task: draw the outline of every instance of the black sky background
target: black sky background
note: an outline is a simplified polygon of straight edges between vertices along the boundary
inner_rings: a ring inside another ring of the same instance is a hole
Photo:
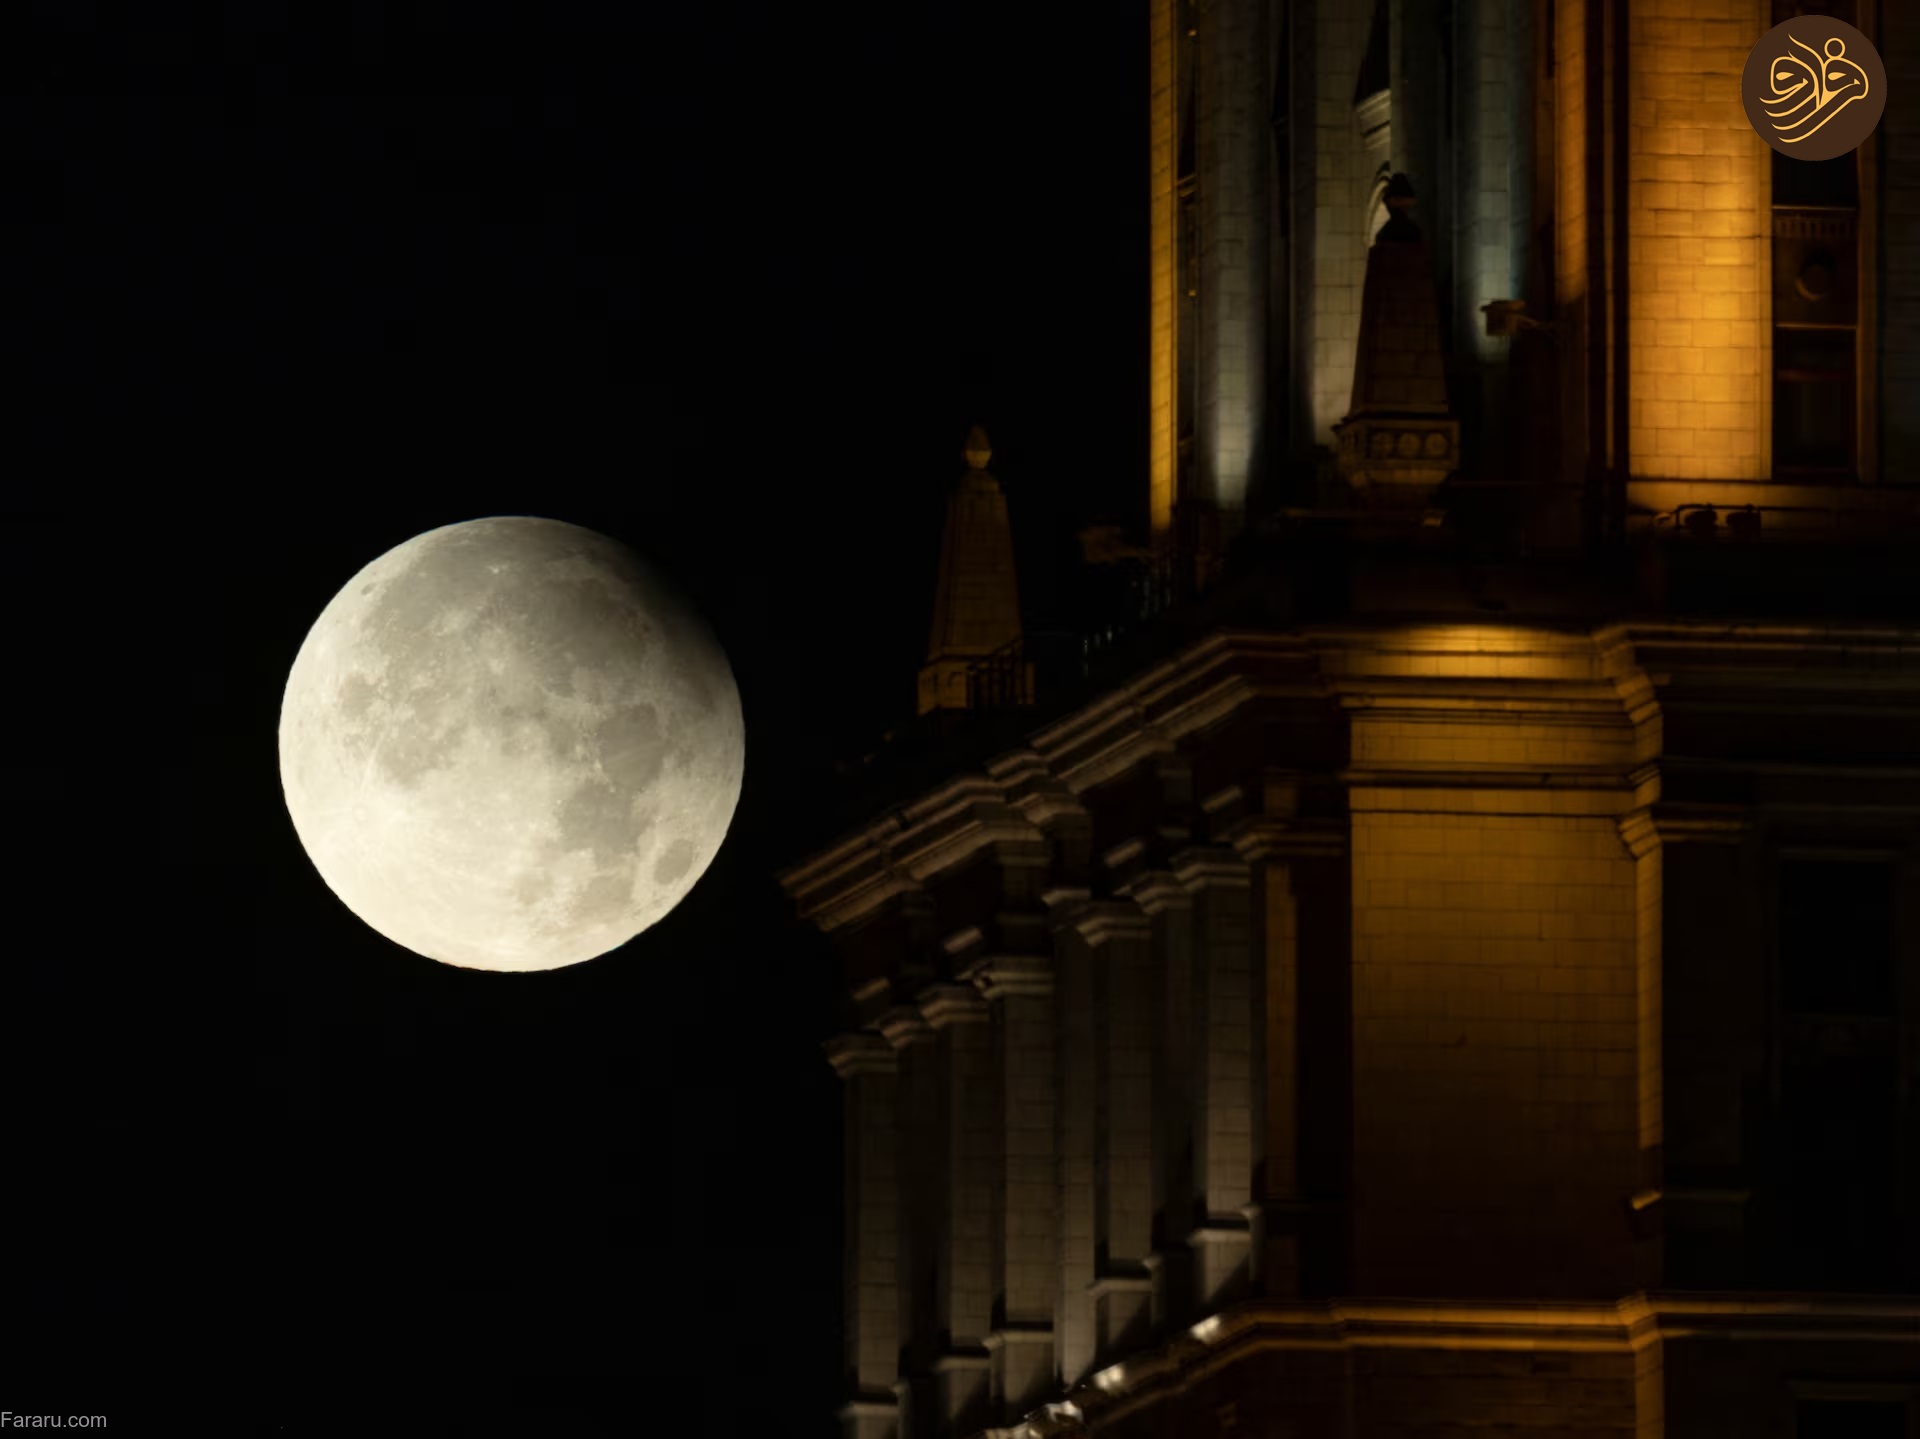
[[[6,230],[9,335],[32,372],[8,403],[12,432],[48,446],[9,477],[8,569],[28,589],[74,543],[112,546],[122,686],[166,740],[145,767],[161,832],[125,842],[158,862],[157,896],[119,987],[41,946],[33,959],[45,1013],[82,1013],[88,1060],[42,1071],[32,1109],[64,1146],[55,1220],[13,1256],[40,1344],[8,1370],[14,1408],[144,1414],[143,1372],[218,1390],[222,1414],[267,1433],[832,1434],[839,1391],[839,1088],[818,1050],[834,1017],[831,960],[794,924],[772,877],[810,831],[829,766],[908,713],[929,611],[942,499],[969,422],[989,427],[1017,526],[1028,610],[1044,619],[1061,546],[1090,518],[1138,519],[1145,492],[1145,26],[1141,8],[985,3],[895,7],[257,4],[197,26],[80,3],[34,5],[35,40],[8,53]],[[612,956],[545,976],[484,976],[432,964],[376,936],[334,900],[300,850],[280,798],[274,736],[281,686],[308,625],[360,566],[424,529],[498,512],[547,514],[620,536],[675,576],[721,633],[747,710],[749,772],[731,838],[703,882],[667,921]]]

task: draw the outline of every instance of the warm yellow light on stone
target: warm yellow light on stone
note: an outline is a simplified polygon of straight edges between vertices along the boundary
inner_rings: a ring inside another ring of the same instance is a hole
[[[1177,368],[1177,135],[1179,122],[1176,65],[1178,38],[1175,0],[1154,0],[1151,17],[1150,177],[1150,434],[1149,438],[1150,528],[1156,538],[1170,534],[1177,470],[1176,372]]]
[[[1632,152],[1628,160],[1629,324],[1629,451],[1635,476],[1664,479],[1765,479],[1770,471],[1770,150],[1751,129],[1739,100],[1739,80],[1755,35],[1768,28],[1770,11],[1751,3],[1748,24],[1708,23],[1701,7],[1632,0],[1630,62]]]

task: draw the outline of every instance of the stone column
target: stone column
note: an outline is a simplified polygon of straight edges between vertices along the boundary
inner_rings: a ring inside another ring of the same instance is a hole
[[[1349,1023],[1341,980],[1348,957],[1335,941],[1350,923],[1341,880],[1344,841],[1332,827],[1262,814],[1241,823],[1231,837],[1236,849],[1248,863],[1256,922],[1254,960],[1261,998],[1255,1015],[1257,1116],[1259,1244],[1256,1256],[1260,1292],[1281,1298],[1318,1298],[1337,1291],[1344,1247],[1339,1135],[1345,1127],[1345,1046],[1339,1035]]]
[[[933,1364],[938,1352],[935,1282],[936,1256],[944,1246],[943,1161],[945,1148],[941,1108],[943,1081],[933,1034],[916,1004],[889,1008],[875,1023],[896,1052],[896,1135],[899,1200],[899,1267],[897,1284],[901,1374],[896,1383],[901,1439],[930,1439],[935,1405]]]
[[[943,1439],[963,1439],[990,1424],[990,1359],[984,1341],[993,1326],[992,1212],[1000,1174],[1000,1094],[984,998],[972,986],[940,985],[922,994],[920,1010],[935,1036],[944,1076],[942,1131],[945,1148],[940,1197],[944,1207],[935,1274],[936,1313],[944,1349],[933,1361],[936,1420],[932,1431]]]
[[[1069,917],[1056,928],[1057,1001],[1054,1007],[1056,1026],[1055,1150],[1058,1217],[1057,1288],[1054,1315],[1058,1379],[1068,1389],[1090,1374],[1095,1347],[1091,1286],[1095,1278],[1096,1183],[1096,1063],[1097,1031],[1094,1000],[1094,957]],[[1070,915],[1084,904],[1084,891],[1077,891],[1064,904]]]
[[[981,959],[966,972],[990,1004],[993,1060],[1001,1085],[1002,1180],[994,1205],[996,1299],[993,1330],[983,1340],[991,1356],[993,1406],[1000,1417],[1019,1417],[1045,1398],[1054,1382],[1054,1317],[1057,1288],[1055,1132],[1055,1029],[1052,963],[1040,955],[1003,955]]]
[[[1196,496],[1207,513],[1226,527],[1226,539],[1243,514],[1248,490],[1265,455],[1267,237],[1269,113],[1265,0],[1202,0],[1199,9],[1199,76],[1200,334]]]
[[[1080,933],[1092,951],[1094,992],[1096,1121],[1093,1303],[1096,1367],[1142,1344],[1151,1333],[1153,1282],[1150,1266],[1154,1205],[1154,1018],[1160,1007],[1153,989],[1152,924],[1134,903],[1110,902],[1090,906],[1080,920]]]
[[[1152,1032],[1154,1053],[1151,1202],[1154,1218],[1148,1268],[1153,1280],[1152,1323],[1156,1330],[1184,1323],[1192,1308],[1192,1253],[1188,1240],[1194,1225],[1194,1164],[1192,1063],[1193,963],[1191,896],[1169,873],[1150,872],[1129,886],[1128,893],[1149,921],[1153,995]]]
[[[897,1384],[900,1337],[899,1260],[899,1177],[895,1130],[898,1080],[897,1054],[880,1033],[862,1031],[830,1040],[826,1053],[845,1083],[845,1363],[853,1393],[840,1413],[845,1439],[900,1439]]]
[[[1738,807],[1668,804],[1657,809],[1659,881],[1664,893],[1653,918],[1660,924],[1668,1002],[1661,1007],[1663,1114],[1671,1131],[1658,1211],[1668,1250],[1668,1281],[1678,1287],[1734,1289],[1752,1283],[1752,1201],[1763,1180],[1752,1149],[1752,1115],[1766,1103],[1769,987],[1742,957],[1766,951],[1765,926],[1750,897],[1760,890],[1752,817]]]
[[[1231,848],[1190,849],[1175,860],[1175,876],[1193,897],[1194,995],[1192,1042],[1194,1178],[1196,1211],[1190,1241],[1194,1251],[1195,1300],[1201,1312],[1209,1312],[1244,1295],[1251,1273],[1251,1235],[1247,1208],[1252,1199],[1252,997],[1249,868]]]

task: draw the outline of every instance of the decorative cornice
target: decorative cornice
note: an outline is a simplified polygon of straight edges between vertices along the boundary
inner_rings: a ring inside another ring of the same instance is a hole
[[[856,1419],[872,1419],[889,1420],[898,1419],[899,1405],[897,1398],[867,1397],[848,1402],[837,1411],[836,1416],[844,1422]]]
[[[1203,798],[1200,802],[1200,808],[1210,819],[1217,820],[1220,815],[1246,802],[1247,796],[1243,788],[1236,784],[1231,784]]]
[[[1094,703],[1032,736],[1025,746],[992,760],[980,771],[963,774],[777,875],[802,918],[829,932],[857,923],[900,894],[917,892],[929,879],[962,863],[986,845],[997,842],[1047,842],[1052,825],[1084,815],[1078,796],[1146,760],[1171,754],[1183,737],[1214,724],[1256,699],[1281,696],[1316,697],[1321,693],[1312,651],[1299,636],[1222,630]]]
[[[1193,847],[1172,857],[1173,878],[1191,894],[1213,889],[1244,889],[1250,882],[1250,867],[1246,859],[1229,845]]]
[[[1087,1284],[1086,1291],[1089,1295],[1096,1298],[1109,1294],[1129,1294],[1152,1293],[1157,1281],[1151,1273],[1144,1272],[1136,1275],[1110,1274],[1098,1276]]]
[[[1768,1294],[1642,1293],[1614,1302],[1513,1304],[1342,1299],[1324,1302],[1249,1301],[1212,1315],[1152,1348],[1105,1367],[1066,1395],[1096,1428],[1104,1428],[1161,1400],[1172,1398],[1234,1362],[1270,1350],[1415,1348],[1501,1350],[1552,1353],[1634,1353],[1665,1339],[1697,1336],[1920,1343],[1920,1301],[1909,1297],[1828,1296]]]
[[[1029,955],[995,955],[982,958],[969,967],[963,977],[973,984],[988,1002],[1012,997],[1049,997],[1053,992],[1052,966],[1048,958]]]
[[[1192,895],[1174,874],[1161,869],[1142,873],[1120,889],[1121,894],[1135,903],[1150,917],[1166,911],[1191,908]]]
[[[936,1357],[931,1364],[931,1372],[938,1373],[958,1371],[965,1372],[974,1372],[990,1370],[992,1362],[991,1353],[983,1347],[977,1350],[951,1350]]]
[[[843,1080],[863,1075],[891,1075],[897,1073],[898,1060],[896,1050],[886,1037],[878,1032],[863,1030],[837,1036],[825,1042],[823,1048],[830,1063]]]
[[[875,1020],[874,1025],[897,1051],[932,1041],[934,1034],[918,1005],[899,1005],[885,1012]]]
[[[1864,657],[1899,661],[1920,679],[1920,625],[1893,625],[1737,623],[1697,621],[1639,621],[1605,628],[1599,635],[1621,634],[1639,655],[1658,647],[1683,648],[1691,652],[1738,656],[1775,655],[1793,664],[1795,655],[1805,658],[1809,652],[1852,659]]]
[[[1343,825],[1323,822],[1303,824],[1294,820],[1255,815],[1239,821],[1224,832],[1222,837],[1247,863],[1280,862],[1305,858],[1337,856],[1346,852],[1349,838]]]
[[[928,1026],[936,1032],[952,1025],[984,1024],[988,1018],[988,1003],[976,987],[960,984],[943,984],[930,987],[921,993],[919,1004],[920,1012]]]
[[[1648,809],[1640,808],[1621,816],[1615,821],[1619,834],[1630,855],[1637,861],[1657,852],[1662,844],[1662,832]]]
[[[1190,1247],[1212,1244],[1245,1244],[1251,1232],[1251,1223],[1246,1215],[1215,1215],[1206,1222],[1194,1228],[1186,1238]]]
[[[1056,886],[1043,891],[1040,896],[1041,903],[1046,907],[1055,928],[1070,927],[1076,925],[1079,914],[1091,900],[1091,890],[1084,886]]]
[[[1089,902],[1080,908],[1072,921],[1082,938],[1091,946],[1100,946],[1114,940],[1128,939],[1149,940],[1152,932],[1151,920],[1138,904],[1129,900],[1103,900]]]
[[[1048,1321],[1008,1322],[985,1335],[982,1342],[989,1352],[1011,1346],[1052,1344],[1054,1336],[1053,1325]]]
[[[950,956],[961,955],[983,943],[985,938],[984,933],[978,926],[968,926],[953,933],[941,941],[941,947]]]
[[[1543,768],[1505,771],[1351,769],[1340,776],[1350,786],[1349,805],[1355,814],[1367,811],[1612,817],[1657,803],[1662,779],[1656,766],[1647,764],[1625,773],[1612,769],[1555,770]]]
[[[1660,805],[1650,813],[1651,821],[1663,844],[1694,844],[1731,845],[1741,843],[1753,829],[1753,817],[1744,806],[1728,806]]]
[[[1752,1190],[1745,1188],[1683,1186],[1669,1186],[1664,1191],[1664,1199],[1671,1204],[1705,1204],[1744,1205],[1752,1199]]]
[[[1481,724],[1560,723],[1618,728],[1622,751],[1644,762],[1657,746],[1662,706],[1730,701],[1814,715],[1867,695],[1878,717],[1920,716],[1920,626],[1758,625],[1675,621],[1607,625],[1590,631],[1509,624],[1327,625],[1294,632],[1218,631],[1080,710],[1032,734],[1025,744],[923,795],[778,875],[801,916],[827,932],[853,925],[991,845],[1044,845],[1058,821],[1083,815],[1081,796],[1098,785],[1157,758],[1177,763],[1179,745],[1257,700],[1338,701],[1361,723],[1415,716]],[[1340,778],[1364,788],[1487,789],[1638,789],[1620,768],[1518,763],[1507,767],[1354,766]],[[1624,808],[1650,802],[1635,793]]]

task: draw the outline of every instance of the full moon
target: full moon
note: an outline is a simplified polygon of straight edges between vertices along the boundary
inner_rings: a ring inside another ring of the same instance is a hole
[[[659,921],[692,889],[722,845],[739,797],[744,769],[744,727],[737,689],[723,648],[686,599],[628,548],[596,532],[550,519],[497,516],[421,533],[369,563],[326,605],[298,652],[284,691],[277,745],[285,800],[300,841],[325,883],[356,916],[393,942],[447,965],[496,971],[539,971],[579,963],[613,950]]]

